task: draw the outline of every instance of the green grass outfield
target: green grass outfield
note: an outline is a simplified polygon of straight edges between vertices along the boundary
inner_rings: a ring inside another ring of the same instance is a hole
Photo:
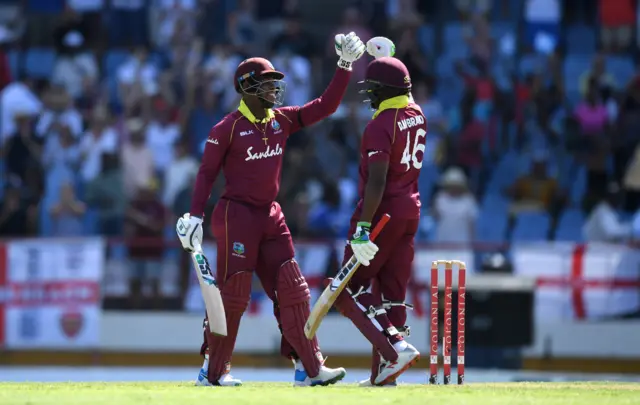
[[[448,386],[402,385],[396,388],[360,388],[354,385],[344,384],[328,387],[294,388],[284,383],[248,383],[241,387],[195,387],[190,383],[167,383],[146,382],[142,383],[0,383],[0,405],[78,404],[151,405],[243,404],[294,405],[318,404],[327,405],[385,404],[414,405],[491,405],[495,404],[514,405],[520,404],[581,405],[640,404],[640,384],[599,382],[592,383],[473,383],[462,386],[452,385]]]

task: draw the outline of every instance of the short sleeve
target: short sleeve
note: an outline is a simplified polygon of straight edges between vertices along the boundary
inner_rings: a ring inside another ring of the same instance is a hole
[[[363,137],[363,149],[366,154],[367,161],[388,161],[392,151],[393,136],[383,124],[381,121],[374,120],[369,123],[366,128]]]

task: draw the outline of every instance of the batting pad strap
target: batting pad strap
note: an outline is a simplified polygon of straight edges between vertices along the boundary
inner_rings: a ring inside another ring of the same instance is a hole
[[[221,294],[224,306],[226,312],[244,313],[248,307],[250,301],[253,273],[246,271],[242,271],[232,275],[226,280],[221,292]]]
[[[377,307],[373,306],[369,306],[367,310],[365,311],[365,315],[371,319],[375,318],[376,316],[386,314],[386,310],[382,307],[381,306]]]
[[[276,291],[279,307],[284,308],[301,304],[309,303],[311,297],[307,282],[302,274],[298,265],[294,260],[291,260],[282,265],[279,270],[277,278],[277,284]]]
[[[408,309],[413,310],[414,306],[405,302],[401,301],[396,301],[384,300],[384,298],[383,297],[382,306],[385,309],[390,309],[393,307],[405,307]]]
[[[397,327],[398,334],[404,338],[409,337],[410,335],[410,328],[409,326],[406,326],[402,327]]]

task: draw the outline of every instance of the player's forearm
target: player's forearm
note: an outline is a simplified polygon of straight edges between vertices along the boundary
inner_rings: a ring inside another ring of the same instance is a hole
[[[360,219],[361,222],[367,222],[371,223],[375,214],[377,211],[383,197],[386,184],[386,179],[377,180],[371,178],[366,182],[362,212]]]
[[[191,206],[189,211],[192,216],[202,218],[206,204],[210,194],[214,182],[207,173],[201,170],[197,175],[196,178],[192,196]]]
[[[300,111],[303,123],[307,127],[333,114],[338,108],[344,96],[351,76],[351,72],[341,68],[337,68],[335,73],[330,83],[321,96],[311,101],[303,106]]]
[[[205,150],[202,163],[196,176],[192,197],[190,212],[191,215],[199,218],[203,217],[204,210],[214,184],[220,169],[220,164],[212,164],[212,163],[220,160],[215,156],[208,156]]]

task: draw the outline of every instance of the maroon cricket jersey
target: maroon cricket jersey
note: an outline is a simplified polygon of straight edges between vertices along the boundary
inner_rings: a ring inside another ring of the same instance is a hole
[[[357,210],[361,209],[366,184],[368,177],[368,167],[370,162],[382,160],[389,162],[385,191],[377,213],[389,213],[392,217],[410,219],[419,218],[421,205],[418,187],[418,179],[424,155],[427,126],[426,120],[419,106],[410,102],[406,107],[398,108],[388,108],[381,111],[368,124],[364,132],[361,144],[361,159],[359,171],[359,194],[361,199]]]
[[[275,200],[279,190],[283,156],[288,136],[306,126],[311,125],[331,115],[339,106],[352,73],[338,67],[330,84],[322,95],[302,106],[285,107],[271,110],[268,118],[257,121],[243,103],[238,110],[226,116],[216,125],[210,131],[197,177],[190,211],[191,215],[202,217],[206,202],[210,194],[214,182],[222,167],[226,182],[222,198],[245,203],[257,207],[267,206]]]

